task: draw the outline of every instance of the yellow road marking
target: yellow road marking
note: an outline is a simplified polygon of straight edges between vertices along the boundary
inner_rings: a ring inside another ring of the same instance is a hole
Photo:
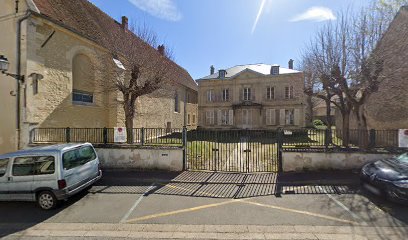
[[[160,213],[156,214],[148,215],[141,217],[133,219],[127,220],[126,223],[134,223],[140,221],[156,218],[173,215],[183,213],[201,210],[204,209],[211,208],[223,205],[231,204],[232,203],[240,202],[243,200],[238,200],[234,199],[234,200],[227,201],[219,203],[204,205],[196,207],[183,209],[174,211]]]
[[[279,210],[291,212],[301,214],[312,216],[335,221],[347,223],[352,224],[358,224],[358,223],[353,221],[347,220],[342,219],[325,215],[315,213],[304,211],[298,210],[282,207],[271,205],[254,202],[253,202],[245,200],[243,201],[241,201],[241,202],[258,206],[270,208]]]

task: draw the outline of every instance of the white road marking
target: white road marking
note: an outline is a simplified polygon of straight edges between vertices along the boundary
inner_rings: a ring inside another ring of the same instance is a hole
[[[366,221],[365,221],[360,217],[352,211],[346,206],[343,203],[336,199],[323,188],[320,186],[317,187],[322,191],[333,201],[339,206],[347,212],[354,218],[362,222],[363,222],[364,225],[368,225]]]
[[[156,187],[154,182],[142,195],[138,198],[134,204],[126,214],[121,220],[120,223],[122,223],[126,222],[130,215],[140,203],[142,200],[144,196],[146,196],[147,193],[151,190]]]

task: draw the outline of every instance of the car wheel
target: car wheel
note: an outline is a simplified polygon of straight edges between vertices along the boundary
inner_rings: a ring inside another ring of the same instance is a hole
[[[58,202],[55,196],[52,192],[48,191],[41,191],[37,196],[37,202],[41,209],[42,208],[44,210],[50,210],[56,207]]]

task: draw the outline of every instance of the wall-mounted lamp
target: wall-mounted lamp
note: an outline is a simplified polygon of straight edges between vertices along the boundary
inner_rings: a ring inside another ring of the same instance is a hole
[[[24,75],[21,75],[9,73],[7,72],[9,67],[9,62],[7,58],[3,55],[0,55],[0,69],[1,73],[6,74],[4,75],[10,76],[14,78],[19,81],[24,82]]]

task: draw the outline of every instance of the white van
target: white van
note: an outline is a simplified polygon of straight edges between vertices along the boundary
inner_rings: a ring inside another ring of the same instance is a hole
[[[64,144],[41,147],[17,151],[17,152],[0,155],[0,201],[36,201],[42,209],[48,210],[56,207],[58,201],[65,200],[69,197],[92,185],[102,177],[102,173],[98,157],[91,143],[85,143],[83,144]]]

